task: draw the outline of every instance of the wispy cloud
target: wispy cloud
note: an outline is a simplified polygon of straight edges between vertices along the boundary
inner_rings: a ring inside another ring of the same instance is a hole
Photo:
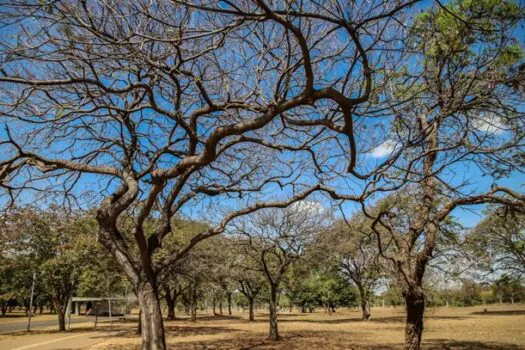
[[[395,141],[391,140],[387,140],[378,146],[374,148],[370,151],[370,154],[375,158],[381,158],[385,157],[389,155],[395,150],[397,145]]]
[[[499,117],[493,114],[485,113],[481,113],[477,118],[473,120],[472,124],[477,131],[483,132],[489,134],[500,134],[505,132],[505,124],[503,120]]]

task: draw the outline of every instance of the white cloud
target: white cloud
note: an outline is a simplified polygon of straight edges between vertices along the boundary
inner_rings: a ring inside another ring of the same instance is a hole
[[[503,120],[499,117],[493,114],[481,113],[477,118],[473,120],[472,124],[477,131],[483,132],[489,134],[501,134],[505,132],[505,124]]]
[[[305,200],[301,200],[292,204],[290,207],[290,209],[312,214],[318,214],[324,211],[324,207],[318,202]]]
[[[397,144],[392,140],[387,140],[378,146],[372,149],[370,152],[371,155],[376,158],[381,158],[389,155],[397,148]]]

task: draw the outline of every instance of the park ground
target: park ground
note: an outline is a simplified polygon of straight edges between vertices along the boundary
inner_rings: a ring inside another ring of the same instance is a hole
[[[374,308],[372,321],[364,322],[360,320],[360,313],[356,310],[340,310],[331,315],[319,311],[310,314],[282,312],[279,316],[279,324],[282,341],[274,342],[266,340],[268,329],[266,314],[259,312],[257,322],[251,323],[246,320],[246,313],[237,312],[231,317],[224,317],[201,314],[197,323],[192,325],[183,314],[180,319],[165,322],[168,349],[302,349],[353,349],[360,350],[401,349],[403,340],[404,318],[403,308]],[[489,305],[485,307],[447,308],[427,309],[423,345],[424,349],[449,349],[504,350],[525,349],[525,305]],[[140,339],[136,332],[136,316],[113,323],[103,322],[94,331],[90,322],[72,324],[72,330],[65,333],[58,333],[51,327],[44,327],[27,334],[21,331],[15,332],[4,332],[0,334],[0,349],[5,350],[93,349],[102,350],[114,350],[137,349]],[[2,324],[10,322],[3,318],[0,322],[0,333]]]

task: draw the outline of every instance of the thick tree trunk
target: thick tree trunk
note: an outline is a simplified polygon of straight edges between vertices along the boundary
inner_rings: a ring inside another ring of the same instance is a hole
[[[249,308],[249,321],[255,321],[254,303],[254,298],[252,297],[253,298],[248,298]]]
[[[365,298],[361,298],[361,299],[362,319],[368,321],[371,317],[370,306],[369,301]]]
[[[407,317],[406,322],[404,350],[419,350],[423,331],[423,319],[425,307],[424,295],[421,287],[415,287],[403,293],[406,305]]]
[[[158,292],[153,283],[149,282],[140,282],[137,291],[138,300],[141,312],[140,314],[141,322],[141,326],[142,350],[165,350],[166,348],[163,323],[159,299]]]
[[[65,321],[65,312],[61,311],[63,310],[58,310],[57,314],[58,316],[58,321],[59,331],[64,331],[66,330]]]
[[[278,331],[277,308],[277,293],[276,286],[270,286],[270,305],[269,309],[270,313],[270,320],[269,318],[270,328],[269,339],[272,340],[276,341],[280,339],[280,337]]]

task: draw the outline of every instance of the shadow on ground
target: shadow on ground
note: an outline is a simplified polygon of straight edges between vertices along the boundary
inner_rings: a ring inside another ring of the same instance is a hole
[[[517,315],[525,315],[525,310],[517,310],[491,311],[487,310],[485,313],[485,311],[473,312],[470,314],[475,315],[484,315],[488,316],[501,315],[506,315],[510,316]]]
[[[498,343],[488,343],[469,341],[453,341],[441,339],[436,340],[432,340],[424,343],[424,348],[431,350],[436,350],[440,349],[449,350],[516,350],[523,349],[523,347],[517,345]]]

